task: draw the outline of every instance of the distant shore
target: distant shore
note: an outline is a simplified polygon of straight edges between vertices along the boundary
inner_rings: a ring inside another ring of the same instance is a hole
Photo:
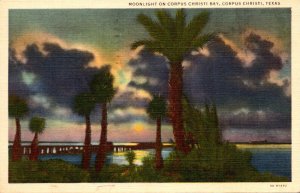
[[[291,144],[283,143],[284,144],[276,143],[260,144],[243,143],[238,143],[240,144],[236,144],[237,148],[247,149],[248,148],[265,149],[289,149],[291,148]]]

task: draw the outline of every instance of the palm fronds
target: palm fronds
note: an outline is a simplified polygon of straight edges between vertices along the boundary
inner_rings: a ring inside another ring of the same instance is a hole
[[[187,17],[184,9],[179,9],[176,13],[175,17],[172,17],[170,13],[165,10],[160,10],[156,12],[157,21],[143,14],[139,14],[137,17],[137,21],[144,26],[151,38],[134,42],[131,46],[132,49],[135,49],[140,46],[145,46],[145,49],[151,52],[158,52],[162,54],[168,58],[171,63],[179,63],[183,60],[185,55],[193,49],[200,47],[201,48],[207,43],[213,40],[218,34],[213,33],[209,33],[202,35],[201,34],[209,20],[209,13],[205,11],[200,13],[192,18],[190,22],[187,22]]]

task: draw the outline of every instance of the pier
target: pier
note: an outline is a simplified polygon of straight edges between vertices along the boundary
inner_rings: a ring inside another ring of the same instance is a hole
[[[39,148],[39,154],[41,155],[45,155],[58,154],[56,155],[63,154],[78,154],[82,153],[84,146],[85,145],[77,145],[71,144],[69,145],[39,145],[38,150]],[[111,142],[106,143],[106,151],[109,152],[123,152],[133,150],[154,149],[155,147],[155,143],[153,142],[143,142],[137,143],[134,145],[115,145]],[[22,151],[23,155],[30,155],[31,153],[31,146],[29,145],[22,145]],[[91,148],[92,152],[96,153],[98,149],[98,145],[91,145]],[[174,144],[168,144],[163,144],[163,147],[174,147]],[[12,149],[12,145],[9,145],[9,151],[13,150]]]

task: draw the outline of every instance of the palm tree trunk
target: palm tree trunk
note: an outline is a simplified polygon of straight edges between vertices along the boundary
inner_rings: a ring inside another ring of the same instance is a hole
[[[195,146],[195,142],[192,132],[187,132],[187,138],[186,136],[187,141],[187,145],[190,146],[189,149],[190,150],[194,148]]]
[[[12,154],[12,161],[16,161],[20,160],[22,156],[21,139],[21,129],[20,120],[17,116],[15,119],[16,127],[16,132],[13,145]]]
[[[177,150],[186,154],[188,151],[185,141],[184,133],[183,118],[182,98],[183,82],[183,69],[181,64],[171,64],[169,83],[169,112],[172,123],[173,128],[173,132],[176,144],[176,148]]]
[[[107,134],[107,105],[108,104],[104,103],[102,105],[102,113],[101,130],[100,144],[99,146],[96,158],[95,169],[97,172],[101,171],[104,165],[106,156],[106,152]]]
[[[38,148],[38,134],[36,131],[33,139],[33,140],[31,144],[31,149],[30,160],[35,161],[39,160],[38,159],[38,153],[39,155]]]
[[[85,138],[83,151],[82,158],[82,168],[84,169],[88,169],[90,164],[91,154],[91,129],[90,116],[88,115],[85,116],[86,124]]]
[[[157,126],[156,137],[156,154],[155,158],[156,162],[156,169],[159,170],[163,168],[163,161],[161,152],[162,150],[161,133],[161,118],[157,118],[156,122]]]

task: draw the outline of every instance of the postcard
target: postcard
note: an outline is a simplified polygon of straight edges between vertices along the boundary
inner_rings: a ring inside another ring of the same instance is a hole
[[[1,0],[1,30],[0,34],[1,50],[1,132],[0,144],[1,160],[0,193],[101,192],[295,192],[300,192],[300,158],[299,151],[300,121],[298,117],[300,92],[298,73],[299,65],[300,3],[295,0],[260,0],[254,1],[238,0],[185,0],[181,1],[169,0],[125,0],[51,1]]]

